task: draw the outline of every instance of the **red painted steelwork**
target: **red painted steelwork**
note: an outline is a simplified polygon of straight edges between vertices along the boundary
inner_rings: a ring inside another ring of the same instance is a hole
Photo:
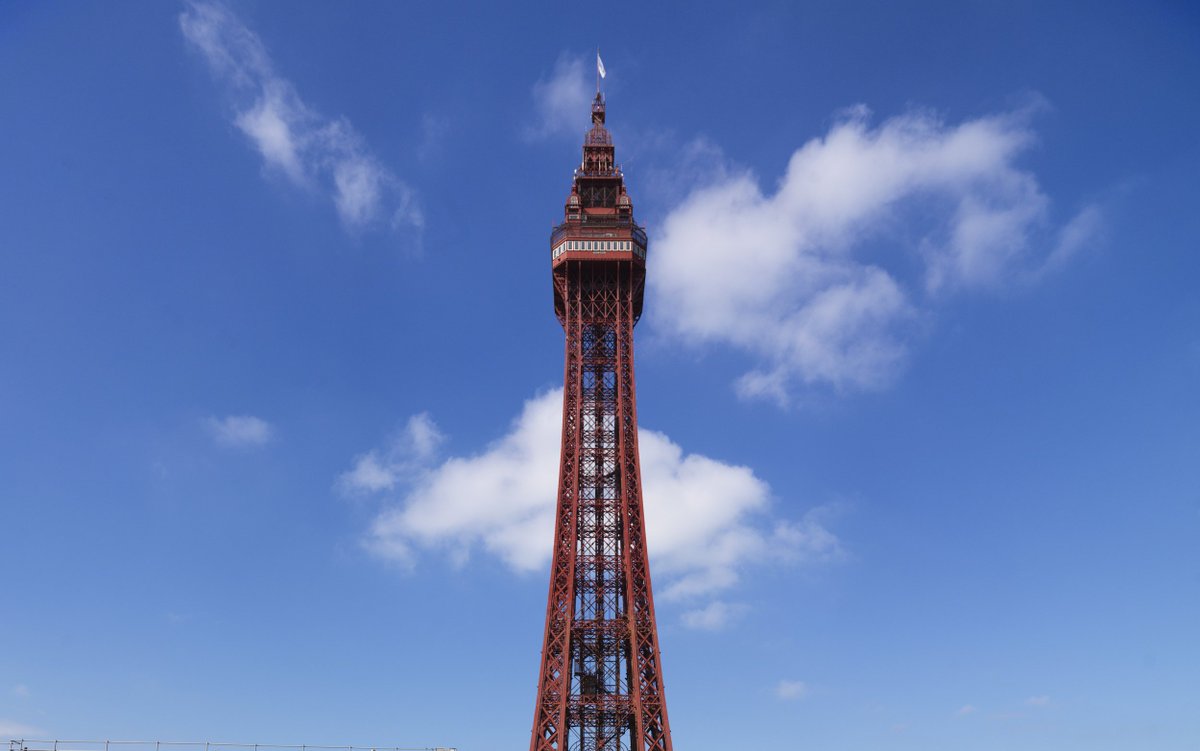
[[[551,244],[555,311],[566,335],[562,443],[552,566],[531,751],[672,751],[645,538],[637,437],[637,419],[633,355],[633,328],[641,314],[645,274],[646,234],[635,222],[605,120],[605,102],[598,92],[592,107],[593,126],[585,137],[582,164],[575,174],[563,221],[552,233]]]

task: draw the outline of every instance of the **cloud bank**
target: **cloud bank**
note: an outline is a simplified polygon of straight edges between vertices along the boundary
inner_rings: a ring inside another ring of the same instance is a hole
[[[375,225],[387,225],[394,229],[422,227],[424,221],[413,191],[376,159],[361,136],[346,118],[326,118],[305,104],[290,81],[278,74],[260,38],[225,7],[216,3],[191,2],[179,17],[181,31],[190,45],[201,54],[211,71],[228,89],[237,103],[233,123],[256,147],[267,170],[283,175],[292,184],[329,195],[345,228],[359,230]]]
[[[765,191],[752,173],[724,165],[718,151],[710,180],[668,210],[652,252],[650,281],[657,327],[692,344],[719,343],[744,351],[757,364],[736,383],[739,394],[787,403],[798,389],[820,385],[840,390],[879,388],[889,382],[902,367],[918,319],[936,301],[952,294],[972,293],[1035,280],[1060,266],[1094,238],[1101,222],[1098,209],[1088,206],[1057,231],[1050,223],[1048,199],[1032,173],[1019,167],[1016,160],[1035,142],[1026,111],[981,118],[952,125],[927,112],[913,112],[872,125],[869,112],[861,106],[843,114],[824,137],[813,139],[793,153],[775,189]]]
[[[478,548],[495,556],[517,572],[545,571],[550,556],[561,431],[562,390],[558,388],[528,400],[506,434],[478,454],[437,459],[436,450],[442,438],[426,416],[418,416],[387,446],[359,456],[336,483],[344,493],[383,494],[388,503],[373,520],[364,542],[373,554],[412,568],[423,551],[442,551],[461,564]],[[751,469],[688,453],[662,433],[642,428],[639,433],[647,532],[659,597],[684,601],[707,597],[736,585],[744,568],[757,564],[790,562],[808,564],[832,561],[842,556],[840,540],[825,526],[825,509],[816,509],[795,520],[779,519],[770,512],[770,488]],[[711,629],[723,627],[738,607],[716,602],[689,613],[687,625]]]

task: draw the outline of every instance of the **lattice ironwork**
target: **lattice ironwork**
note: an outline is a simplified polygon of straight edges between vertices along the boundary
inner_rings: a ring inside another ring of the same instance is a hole
[[[644,525],[637,439],[637,417],[633,356],[633,329],[641,314],[645,274],[646,234],[633,220],[632,208],[605,124],[605,102],[599,93],[592,107],[593,126],[585,137],[582,160],[565,207],[565,220],[551,233],[555,311],[565,331],[563,429],[553,557],[531,751],[671,751]]]

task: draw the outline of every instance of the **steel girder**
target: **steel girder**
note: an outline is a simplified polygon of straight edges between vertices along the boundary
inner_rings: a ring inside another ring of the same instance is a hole
[[[645,535],[637,438],[637,417],[633,357],[633,334],[644,282],[644,266],[635,260],[568,260],[555,266],[556,299],[565,334],[563,430],[551,575],[531,751],[671,751]]]

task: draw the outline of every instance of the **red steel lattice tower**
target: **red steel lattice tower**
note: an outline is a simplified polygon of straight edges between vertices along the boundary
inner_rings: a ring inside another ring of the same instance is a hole
[[[582,164],[575,172],[562,223],[553,230],[551,244],[555,312],[566,333],[562,444],[549,598],[530,751],[672,751],[648,562],[640,479],[632,333],[642,311],[647,241],[644,229],[637,225],[605,122],[605,100],[598,91],[592,105],[592,126],[585,136]]]

